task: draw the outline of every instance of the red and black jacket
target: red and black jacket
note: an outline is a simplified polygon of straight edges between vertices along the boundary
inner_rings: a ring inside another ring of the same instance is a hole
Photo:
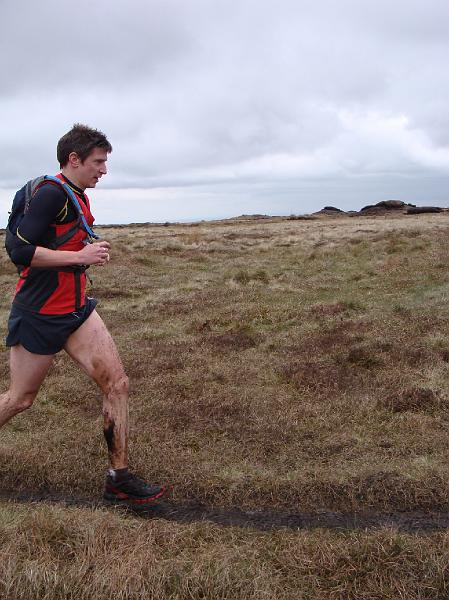
[[[12,258],[16,264],[25,265],[15,290],[14,305],[40,314],[53,315],[61,315],[76,311],[84,306],[86,282],[85,268],[77,266],[71,267],[39,268],[30,266],[36,247],[41,246],[51,248],[54,240],[74,228],[74,235],[55,250],[78,251],[84,247],[88,235],[81,227],[77,227],[78,215],[63,189],[47,181],[34,194],[28,211],[25,215],[17,231],[17,246],[12,253]],[[89,200],[82,190],[69,181],[61,174],[57,174],[58,178],[68,183],[77,197],[89,227],[93,225],[94,219],[91,213]]]

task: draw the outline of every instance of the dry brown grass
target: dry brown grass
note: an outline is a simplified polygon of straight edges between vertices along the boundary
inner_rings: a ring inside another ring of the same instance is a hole
[[[105,599],[138,600],[142,598],[256,600],[319,600],[323,599],[344,600],[374,599],[435,600],[446,597],[449,585],[449,539],[447,533],[416,537],[387,529],[371,533],[339,533],[320,530],[309,532],[280,531],[263,533],[205,524],[183,525],[152,521],[139,521],[106,511],[42,506],[30,509],[0,503],[0,594],[3,600]]]
[[[392,218],[348,218],[307,221],[269,220],[140,227],[100,230],[113,246],[111,263],[104,269],[93,270],[93,292],[100,300],[99,311],[113,333],[132,383],[132,464],[145,478],[169,482],[171,502],[194,501],[224,507],[285,509],[291,511],[448,510],[449,398],[447,393],[449,352],[448,214]],[[439,598],[447,582],[443,551],[447,536],[409,537],[386,531],[377,534],[283,533],[268,535],[219,531],[209,526],[183,527],[159,522],[143,525],[115,515],[114,527],[126,537],[158,530],[169,536],[183,530],[189,545],[179,579],[170,574],[178,556],[171,545],[161,567],[153,561],[146,576],[136,575],[136,590],[152,577],[169,578],[168,588],[154,588],[162,598],[296,598]],[[61,354],[32,409],[9,423],[0,433],[0,484],[4,490],[47,490],[93,497],[101,494],[106,456],[101,430],[101,397],[93,385]],[[70,596],[57,570],[70,562],[59,545],[56,554],[44,554],[57,575],[47,577],[48,598],[106,597],[108,590],[86,574],[86,595]],[[37,536],[43,525],[42,513],[66,524],[73,517],[83,532],[78,512],[34,507],[27,514]],[[0,263],[0,287],[6,292],[0,308],[3,334],[15,272],[3,256]],[[210,560],[193,558],[197,536],[210,536]],[[82,514],[101,540],[99,523],[112,519],[109,513],[86,512]],[[225,582],[214,565],[220,548],[232,566]],[[72,582],[82,575],[74,572],[89,541],[82,534],[74,556]],[[15,567],[1,581],[16,582],[18,569],[32,559],[19,552]],[[295,566],[289,562],[285,544],[294,541]],[[207,594],[198,585],[206,571],[210,579]],[[396,584],[385,563],[402,574]],[[103,555],[103,581],[112,569]],[[129,580],[126,598],[138,597]],[[3,346],[3,375],[7,376],[7,353]],[[185,581],[196,581],[190,593],[184,586]],[[432,556],[426,576],[425,552]],[[23,509],[7,507],[8,516]],[[37,537],[37,549],[48,542]],[[229,559],[227,543],[236,551]],[[239,559],[236,548],[246,548]],[[106,528],[106,537],[118,535]],[[13,527],[15,537],[25,536]]]

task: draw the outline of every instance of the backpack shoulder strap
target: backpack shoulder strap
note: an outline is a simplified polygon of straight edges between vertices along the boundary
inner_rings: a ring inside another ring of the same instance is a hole
[[[88,224],[85,217],[79,202],[76,196],[68,184],[62,181],[57,177],[45,175],[41,183],[44,183],[46,181],[55,183],[61,186],[64,190],[78,214],[83,228],[86,232],[90,238],[99,239],[99,236],[95,234],[91,227]]]
[[[34,179],[28,181],[25,186],[25,197],[24,214],[28,211],[32,197],[40,185],[41,185],[45,178],[45,176],[41,176]]]

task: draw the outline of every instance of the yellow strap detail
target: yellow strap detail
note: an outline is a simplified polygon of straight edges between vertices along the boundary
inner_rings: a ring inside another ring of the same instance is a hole
[[[24,238],[24,237],[20,235],[18,228],[17,227],[16,233],[17,237],[23,241],[28,244],[31,244],[31,242],[30,242]]]
[[[56,216],[56,220],[58,220],[62,221],[67,217],[68,211],[68,200],[66,200],[66,202],[64,206],[61,210]]]

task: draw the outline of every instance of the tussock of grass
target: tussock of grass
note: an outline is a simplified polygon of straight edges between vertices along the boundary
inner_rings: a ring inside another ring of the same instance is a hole
[[[380,405],[394,412],[417,411],[425,411],[434,408],[449,408],[448,400],[432,390],[425,388],[411,388],[404,390],[399,394],[394,393],[386,397],[380,401]]]
[[[269,283],[269,277],[264,269],[259,269],[252,273],[245,270],[240,270],[234,275],[232,279],[236,282],[240,284],[245,285],[252,281],[259,281],[263,283]]]

